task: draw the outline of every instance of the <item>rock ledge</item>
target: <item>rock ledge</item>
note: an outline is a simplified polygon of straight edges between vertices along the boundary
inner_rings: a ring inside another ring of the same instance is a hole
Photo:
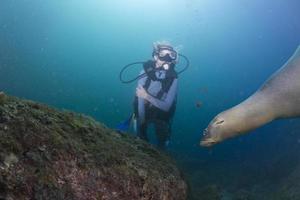
[[[98,199],[105,200],[185,200],[187,195],[187,186],[173,160],[146,143],[128,135],[121,135],[108,128],[89,117],[71,112],[64,112],[39,103],[23,100],[0,93],[0,199],[31,199],[44,200],[48,199],[63,200],[75,199],[88,200]]]

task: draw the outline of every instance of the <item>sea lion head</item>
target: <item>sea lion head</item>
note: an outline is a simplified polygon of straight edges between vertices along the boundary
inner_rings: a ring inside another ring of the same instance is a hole
[[[238,133],[239,131],[235,129],[239,126],[237,126],[238,120],[234,120],[228,115],[228,111],[225,111],[216,116],[209,124],[207,128],[203,131],[203,137],[200,143],[201,146],[206,147],[210,147],[216,144],[221,142],[225,139],[232,137]]]

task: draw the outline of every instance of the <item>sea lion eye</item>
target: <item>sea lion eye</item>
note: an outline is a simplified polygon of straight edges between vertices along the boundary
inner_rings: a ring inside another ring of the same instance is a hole
[[[216,124],[221,124],[225,121],[223,120],[216,122]]]

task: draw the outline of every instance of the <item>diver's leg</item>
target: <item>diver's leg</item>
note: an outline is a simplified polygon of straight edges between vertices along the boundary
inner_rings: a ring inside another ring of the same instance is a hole
[[[168,121],[156,120],[154,123],[156,135],[158,143],[157,146],[161,149],[165,149],[166,147],[166,143],[169,139],[171,134],[171,127],[169,122]]]
[[[147,122],[145,122],[143,123],[138,125],[138,137],[146,141],[149,141],[147,134],[147,126],[148,126]]]

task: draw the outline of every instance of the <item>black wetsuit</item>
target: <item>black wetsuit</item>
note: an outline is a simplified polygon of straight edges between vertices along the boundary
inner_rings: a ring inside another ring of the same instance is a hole
[[[152,71],[147,73],[147,76],[139,80],[138,87],[142,85],[150,96],[148,100],[136,97],[134,105],[135,109],[135,113],[137,117],[138,123],[138,136],[144,140],[148,141],[147,132],[147,128],[150,123],[154,124],[156,134],[159,148],[165,148],[166,143],[169,139],[171,134],[171,121],[175,111],[176,106],[177,84],[177,75],[174,69],[174,65],[172,65],[169,70],[158,70]],[[147,66],[154,66],[154,61],[149,61],[145,63],[143,74],[146,70]]]

